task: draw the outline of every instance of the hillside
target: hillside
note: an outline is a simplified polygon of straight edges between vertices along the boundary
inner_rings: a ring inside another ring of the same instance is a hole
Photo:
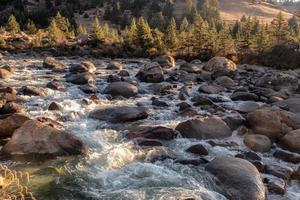
[[[285,10],[284,10],[278,6],[270,5],[272,4],[262,3],[257,3],[253,4],[251,0],[219,0],[220,4],[220,10],[221,18],[227,21],[234,21],[240,19],[243,15],[252,16],[256,16],[260,19],[266,22],[270,22],[280,11],[282,11],[285,17],[288,18],[292,17],[293,13]]]

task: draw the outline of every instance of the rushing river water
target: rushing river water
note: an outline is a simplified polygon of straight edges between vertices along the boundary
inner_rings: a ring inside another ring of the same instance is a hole
[[[173,159],[168,159],[153,161],[159,155],[167,155],[181,159],[190,159],[198,157],[185,152],[186,148],[199,141],[190,139],[179,138],[163,143],[164,147],[139,148],[130,140],[124,139],[124,130],[141,124],[154,126],[161,125],[173,128],[180,122],[189,118],[181,117],[176,113],[179,100],[171,95],[166,95],[160,98],[168,102],[169,107],[163,108],[156,108],[151,105],[151,98],[155,96],[151,90],[151,84],[140,84],[139,89],[143,92],[133,99],[119,100],[109,100],[101,93],[107,84],[107,76],[113,72],[104,69],[109,60],[92,60],[97,67],[96,77],[96,84],[100,92],[97,95],[100,100],[98,104],[94,103],[87,105],[82,100],[91,96],[83,93],[77,86],[70,83],[66,83],[64,77],[65,73],[53,73],[49,70],[42,69],[42,58],[19,55],[7,58],[4,63],[17,67],[14,76],[10,80],[1,82],[5,85],[16,87],[26,85],[32,85],[45,88],[46,84],[54,78],[64,83],[66,87],[63,91],[56,91],[47,89],[47,97],[32,97],[24,96],[27,113],[31,118],[43,116],[51,118],[63,124],[64,128],[80,137],[89,148],[89,154],[85,157],[79,157],[59,158],[51,160],[30,162],[10,161],[5,162],[12,168],[29,172],[31,177],[29,188],[35,193],[38,199],[62,199],[141,200],[179,200],[184,199],[221,200],[226,198],[214,191],[214,186],[203,166],[194,166],[175,163]],[[150,108],[150,116],[145,120],[127,124],[113,125],[105,122],[101,122],[88,118],[88,113],[96,108],[123,105],[136,105],[136,103]],[[228,147],[212,146],[204,140],[199,142],[205,145],[209,149],[210,155],[204,158],[211,160],[218,155],[235,155],[246,148],[242,145],[236,145]],[[270,200],[284,199],[289,200],[300,200],[300,188],[299,183],[291,182],[287,188],[287,194],[283,197],[275,195],[268,196]],[[140,64],[136,62],[126,61],[125,69],[129,71],[132,78],[137,72]],[[54,101],[60,103],[64,111],[48,111],[48,105]],[[80,63],[86,59],[80,58],[61,58],[65,64]],[[242,144],[242,139],[236,133],[225,141]],[[266,154],[259,154],[265,162],[281,162]],[[198,112],[204,115],[210,114],[198,107]],[[228,97],[227,107],[232,104]],[[196,90],[197,85],[191,89]],[[224,94],[224,99],[229,95]],[[145,62],[143,59],[138,62]],[[178,82],[178,87],[182,87]]]

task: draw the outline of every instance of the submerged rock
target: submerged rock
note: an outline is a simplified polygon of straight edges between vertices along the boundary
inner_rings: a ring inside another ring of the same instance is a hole
[[[169,140],[174,139],[176,136],[176,134],[174,130],[169,128],[159,126],[157,127],[138,127],[137,129],[131,130],[127,133],[126,132],[126,137],[131,139],[134,138],[138,138],[140,137],[150,139]]]
[[[89,73],[82,73],[78,74],[70,74],[66,76],[66,81],[69,82],[70,82],[74,84],[80,85],[84,85],[94,81],[94,79],[95,79],[93,74]]]
[[[48,83],[47,83],[46,87],[51,89],[54,90],[60,90],[65,88],[64,84],[60,82],[57,80],[53,80],[51,81]]]
[[[189,138],[206,139],[219,139],[229,137],[233,134],[231,130],[223,120],[218,117],[208,117],[210,118],[195,119],[186,121],[179,124],[175,129],[181,133],[183,137]]]
[[[199,155],[203,155],[205,156],[209,154],[207,149],[201,144],[195,144],[197,145],[193,145],[189,147],[186,151],[187,152]]]
[[[217,178],[220,191],[223,194],[230,200],[266,200],[265,192],[265,188],[261,178],[260,174],[254,165],[247,161],[242,159],[230,157],[224,157],[218,157],[208,164],[205,169],[211,173],[211,174]]]
[[[53,57],[46,57],[43,63],[44,68],[53,69],[64,69],[66,66],[61,62],[57,60]]]
[[[33,155],[40,155],[61,156],[65,155],[86,154],[86,147],[78,138],[71,134],[67,132],[58,130],[42,123],[34,120],[28,120],[18,129],[14,132],[12,137],[10,141],[2,148],[1,153],[2,156]]]
[[[83,73],[87,72],[90,73],[94,73],[96,70],[96,68],[94,64],[90,61],[86,61],[82,62],[82,63],[78,65],[79,64],[71,66],[72,67],[68,70],[72,73]]]
[[[148,109],[141,107],[131,107],[124,106],[120,107],[112,107],[96,110],[91,112],[89,116],[94,119],[111,122],[112,123],[116,123],[131,122],[143,119],[146,119],[148,116]]]

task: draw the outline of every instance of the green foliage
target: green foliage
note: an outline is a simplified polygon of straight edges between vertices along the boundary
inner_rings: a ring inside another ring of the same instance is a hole
[[[53,45],[62,44],[65,40],[66,39],[64,34],[58,27],[56,23],[56,21],[54,18],[51,22],[49,27],[48,28],[48,33],[49,41],[50,45]]]
[[[95,40],[99,42],[103,42],[104,36],[101,25],[100,24],[98,17],[95,17],[95,18],[92,24],[92,30],[91,35],[90,33],[92,39]]]
[[[83,25],[80,24],[78,28],[77,29],[77,35],[88,35],[88,33],[86,29]]]
[[[291,39],[291,33],[290,28],[288,24],[287,20],[285,20],[283,15],[281,11],[271,23],[271,34],[274,39],[275,39],[276,43],[276,45],[285,44]]]
[[[35,34],[38,30],[36,27],[35,23],[31,20],[28,20],[27,24],[26,25],[26,31],[30,34]]]
[[[4,38],[0,36],[0,48],[4,49],[5,47],[6,49],[6,42]]]
[[[169,50],[176,50],[178,48],[179,44],[177,33],[177,27],[176,22],[174,18],[173,17],[170,21],[165,33],[164,38],[165,47]]]
[[[153,47],[154,40],[152,34],[151,29],[147,21],[142,17],[140,18],[139,19],[137,25],[137,42],[138,46],[144,50],[147,50]]]
[[[54,19],[58,28],[67,36],[71,36],[72,34],[71,24],[70,24],[69,20],[61,15],[58,11]]]
[[[16,19],[14,15],[10,15],[8,19],[6,27],[6,31],[7,31],[13,34],[18,33],[20,30],[20,26]]]

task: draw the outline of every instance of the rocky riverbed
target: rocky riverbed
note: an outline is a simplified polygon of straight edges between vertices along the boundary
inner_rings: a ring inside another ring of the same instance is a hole
[[[1,163],[9,166],[9,168],[29,173],[31,181],[29,187],[38,199],[156,199],[190,199],[277,200],[281,199],[290,200],[300,199],[300,90],[299,86],[300,70],[288,71],[280,71],[262,66],[242,65],[237,66],[226,58],[218,57],[214,58],[207,63],[195,60],[190,63],[167,56],[159,57],[153,60],[141,59],[95,59],[88,57],[54,57],[28,54],[4,55],[0,63],[0,108]]]

